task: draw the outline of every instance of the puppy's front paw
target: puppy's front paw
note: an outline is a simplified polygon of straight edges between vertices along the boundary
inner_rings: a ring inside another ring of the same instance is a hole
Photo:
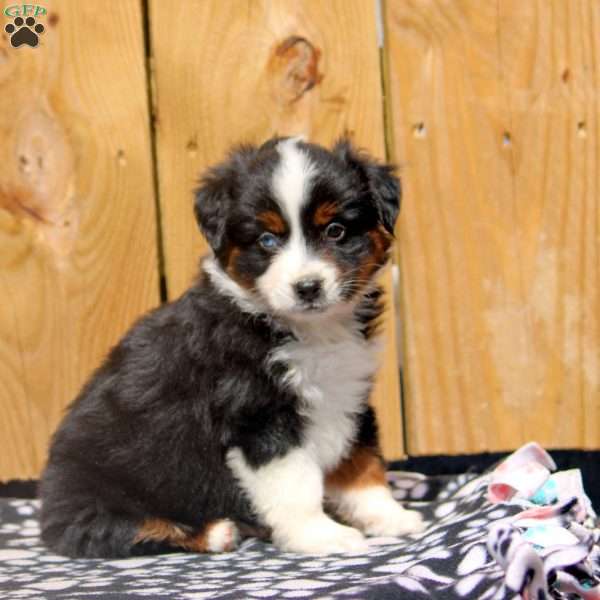
[[[389,489],[384,486],[375,486],[368,488],[344,491],[336,496],[338,511],[343,519],[362,530],[367,536],[399,536],[403,534],[419,532],[425,528],[421,515],[417,512],[404,509],[393,497]]]
[[[344,526],[325,516],[319,517],[299,522],[292,530],[283,535],[274,533],[274,540],[280,548],[287,551],[310,554],[327,554],[364,551],[367,547],[366,541],[360,531],[351,527]]]
[[[425,526],[421,515],[418,511],[406,510],[394,501],[394,504],[389,504],[384,511],[368,516],[364,519],[364,530],[367,536],[389,536],[394,537],[410,533],[416,533],[424,530]]]

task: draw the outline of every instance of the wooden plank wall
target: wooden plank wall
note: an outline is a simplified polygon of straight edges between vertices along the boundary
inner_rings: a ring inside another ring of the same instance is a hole
[[[348,130],[359,145],[385,159],[380,67],[376,34],[376,4],[371,0],[305,0],[301,2],[262,0],[249,2],[192,0],[176,4],[150,0],[151,45],[155,96],[157,157],[167,282],[170,298],[181,294],[197,271],[198,256],[206,250],[193,219],[191,191],[200,171],[222,159],[231,145],[244,141],[260,143],[272,135],[304,135],[318,143],[328,144]],[[403,455],[403,445],[394,313],[387,311],[385,363],[372,401],[379,412],[384,449],[389,459]],[[389,271],[384,278],[389,290],[391,280]]]
[[[50,14],[44,22],[47,29],[38,48],[11,48],[4,32],[0,40],[0,479],[36,477],[45,458],[47,442],[67,403],[71,401],[85,379],[115,341],[138,315],[158,302],[156,231],[141,6],[136,0],[77,2],[59,0],[44,3]]]
[[[599,151],[600,3],[583,0],[531,2],[515,0],[465,0],[458,2],[427,0],[388,0],[385,4],[387,105],[394,156],[403,163],[406,200],[400,229],[405,337],[405,403],[409,454],[510,449],[532,438],[549,447],[600,447],[600,288],[598,258],[600,214]]]
[[[384,48],[377,48],[377,4],[372,0],[214,0],[87,2],[51,0],[40,47],[13,49],[4,33],[0,38],[0,295],[0,479],[36,476],[43,462],[48,440],[63,410],[100,359],[137,316],[159,302],[159,260],[169,298],[176,298],[195,276],[199,256],[207,250],[192,216],[192,191],[200,171],[221,159],[234,142],[260,142],[272,134],[301,134],[326,145],[348,130],[358,144],[384,159],[386,146],[403,168],[404,198],[399,229],[405,423],[400,403],[395,330],[399,314],[388,311],[384,365],[373,400],[379,412],[386,456],[510,449],[532,438],[550,447],[600,447],[600,345],[598,87],[600,79],[600,4],[586,0],[530,2],[514,0],[383,0]],[[153,119],[147,103],[151,88]],[[391,289],[389,271],[383,281]]]

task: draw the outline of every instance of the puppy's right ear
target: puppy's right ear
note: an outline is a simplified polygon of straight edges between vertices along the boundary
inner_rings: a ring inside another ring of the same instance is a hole
[[[227,216],[231,210],[231,206],[239,194],[239,182],[256,153],[256,148],[252,146],[240,146],[231,152],[227,160],[207,171],[200,180],[200,184],[195,193],[194,212],[200,228],[216,255],[224,248],[226,240],[226,232]]]
[[[335,144],[332,152],[357,173],[363,184],[365,190],[369,191],[380,217],[381,223],[388,232],[393,236],[395,223],[400,209],[401,187],[400,180],[394,174],[394,169],[392,165],[380,163],[359,150],[355,149],[348,137],[344,137]]]

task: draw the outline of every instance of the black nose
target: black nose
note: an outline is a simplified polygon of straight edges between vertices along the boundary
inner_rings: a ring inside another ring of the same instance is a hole
[[[322,288],[322,280],[314,278],[306,278],[297,282],[294,286],[295,294],[304,302],[312,302],[320,296]]]

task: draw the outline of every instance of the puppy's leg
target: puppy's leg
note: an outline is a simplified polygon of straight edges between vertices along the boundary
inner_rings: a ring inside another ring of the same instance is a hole
[[[138,531],[134,540],[134,544],[159,543],[194,552],[225,552],[234,550],[239,543],[240,535],[236,524],[228,519],[219,519],[211,522],[204,526],[201,531],[192,531],[188,528],[164,519],[152,518],[143,522]]]
[[[271,528],[274,543],[283,550],[302,553],[321,554],[362,550],[365,546],[364,538],[358,530],[338,524],[323,512],[323,475],[321,469],[306,451],[300,448],[293,448],[281,457],[276,457],[258,467],[254,467],[248,462],[241,448],[233,448],[227,455],[228,463],[241,486],[247,494],[260,518]]]
[[[335,510],[345,521],[362,530],[365,534],[373,536],[397,536],[405,533],[416,532],[423,529],[422,519],[418,512],[404,509],[393,497],[387,484],[383,462],[374,448],[363,446],[356,446],[349,457],[344,460],[335,470],[326,476],[326,495]]]

